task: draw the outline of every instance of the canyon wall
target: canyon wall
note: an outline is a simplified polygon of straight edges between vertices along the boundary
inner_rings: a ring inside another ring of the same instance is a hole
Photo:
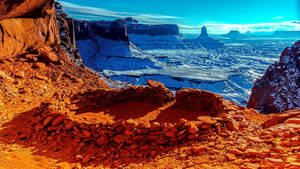
[[[253,108],[259,110],[264,113],[275,113],[300,107],[300,52],[300,40],[291,47],[286,48],[282,53],[280,58],[278,62],[273,63],[267,70],[263,77],[255,82],[250,98],[248,105],[249,108]]]
[[[55,2],[55,7],[57,19],[59,34],[61,41],[60,45],[62,46],[67,53],[71,61],[73,61],[75,64],[83,67],[84,65],[79,52],[77,48],[75,37],[75,33],[74,22],[73,18],[70,17],[64,12],[62,7],[60,3],[59,2]]]
[[[126,24],[124,20],[108,21],[90,21],[76,20],[74,21],[75,27],[75,32],[76,40],[84,40],[93,38],[94,35],[99,36],[106,39],[114,40],[118,41],[119,40],[128,42],[128,38],[126,28]]]
[[[180,35],[179,31],[179,27],[175,24],[166,24],[158,25],[140,24],[129,24],[127,28],[128,35],[129,34],[139,34],[155,36],[170,35]]]
[[[178,26],[174,24],[151,25],[149,24],[138,24],[136,20],[127,18],[125,19],[121,19],[113,21],[93,21],[75,20],[74,22],[75,26],[76,38],[77,41],[82,40],[91,39],[95,35],[99,36],[106,39],[118,41],[118,40],[125,41],[129,41],[130,39],[129,34],[139,35],[160,36],[175,36],[180,35]]]

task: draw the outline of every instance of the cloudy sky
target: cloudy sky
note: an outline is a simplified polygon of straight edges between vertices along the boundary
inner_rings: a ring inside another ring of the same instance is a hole
[[[202,26],[205,25],[208,27],[208,31],[215,34],[226,33],[232,30],[238,30],[242,32],[251,31],[263,31],[290,30],[300,30],[300,0],[87,0],[59,0],[68,14],[75,18],[93,20],[110,20],[128,17],[133,17],[143,23],[161,24],[164,23],[173,23],[179,25],[182,33],[199,33]]]

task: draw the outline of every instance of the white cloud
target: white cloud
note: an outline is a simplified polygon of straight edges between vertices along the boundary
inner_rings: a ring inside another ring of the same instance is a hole
[[[201,27],[204,25],[207,27],[209,32],[214,33],[227,33],[232,30],[237,30],[243,33],[249,31],[253,32],[256,31],[267,32],[271,32],[279,30],[291,31],[296,30],[300,31],[300,26],[299,22],[295,21],[285,21],[287,22],[272,23],[268,23],[248,24],[234,24],[214,23],[210,23],[212,22],[205,23],[201,25],[193,26],[184,25],[180,25],[180,28],[189,32],[200,32]]]
[[[107,18],[120,19],[118,18],[132,17],[140,21],[145,22],[152,23],[156,23],[171,22],[169,21],[165,21],[166,19],[171,20],[179,19],[178,17],[174,16],[163,15],[157,14],[141,14],[137,13],[127,12],[114,11],[102,8],[98,8],[86,6],[82,6],[75,4],[63,1],[59,1],[62,5],[64,9],[65,10],[72,16],[84,16],[85,19],[103,18],[103,19]]]

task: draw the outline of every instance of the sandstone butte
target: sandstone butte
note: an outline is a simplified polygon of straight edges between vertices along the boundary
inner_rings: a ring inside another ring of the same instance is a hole
[[[133,86],[119,90],[109,88],[104,81],[88,69],[80,67],[71,62],[65,50],[60,46],[53,6],[53,1],[44,2],[40,0],[1,1],[0,26],[0,95],[0,168],[9,169],[32,169],[49,168],[53,169],[84,168],[212,168],[233,168],[256,169],[286,168],[295,169],[300,168],[300,110],[296,109],[276,114],[263,115],[253,109],[237,105],[214,93],[193,89],[185,89],[178,91],[175,96],[161,83],[149,80],[147,86]]]

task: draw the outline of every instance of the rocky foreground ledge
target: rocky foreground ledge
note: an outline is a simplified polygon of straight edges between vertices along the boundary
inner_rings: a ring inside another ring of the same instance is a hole
[[[83,89],[79,90],[75,88],[67,95],[59,91],[38,106],[28,111],[15,113],[16,117],[6,118],[7,122],[3,122],[0,132],[0,143],[7,146],[17,144],[24,148],[33,148],[35,154],[64,162],[54,165],[58,167],[68,166],[77,168],[93,166],[115,168],[155,168],[159,166],[163,168],[172,166],[172,168],[181,167],[192,167],[208,168],[212,167],[231,168],[280,168],[299,168],[300,124],[300,110],[295,110],[276,115],[265,116],[252,109],[237,105],[224,99],[216,94],[204,91],[192,89],[185,89],[177,92],[175,96],[161,84],[150,80],[147,86],[131,87],[120,90],[114,89]],[[5,103],[9,108],[10,101],[4,98]],[[17,148],[12,152],[17,153],[24,150]],[[34,79],[28,79],[29,83],[34,83]],[[51,77],[47,83],[52,84]],[[52,85],[51,90],[57,90]],[[19,97],[25,96],[21,92]]]

